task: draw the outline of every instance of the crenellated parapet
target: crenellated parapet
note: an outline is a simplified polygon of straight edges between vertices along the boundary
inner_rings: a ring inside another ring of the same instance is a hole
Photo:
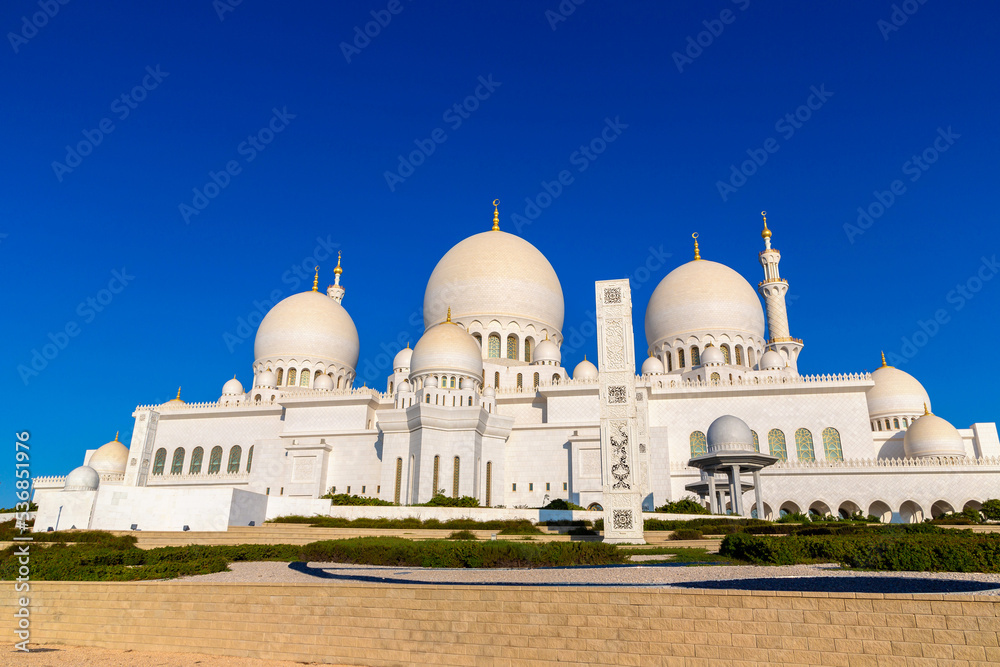
[[[200,409],[207,409],[218,408],[250,410],[264,406],[280,404],[283,399],[289,398],[302,399],[315,398],[319,399],[340,396],[363,396],[381,399],[391,395],[368,387],[345,388],[325,390],[317,389],[306,389],[299,391],[293,391],[281,392],[275,399],[265,402],[256,402],[242,399],[238,402],[224,402],[220,401],[179,403],[174,405],[166,404],[148,404],[136,406],[135,411],[179,412]]]
[[[1000,467],[1000,457],[967,458],[959,457],[924,457],[920,458],[858,458],[839,461],[824,460],[810,461],[789,460],[776,462],[771,470],[819,470],[826,469],[843,470],[900,469]],[[694,472],[698,469],[689,466],[684,462],[673,462],[670,470]]]

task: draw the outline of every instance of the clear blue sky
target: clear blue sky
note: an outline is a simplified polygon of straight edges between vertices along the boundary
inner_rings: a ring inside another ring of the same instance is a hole
[[[387,2],[288,3],[185,1],[163,4],[69,2],[45,17],[37,1],[12,0],[0,8],[3,146],[0,231],[6,371],[2,423],[9,453],[0,459],[0,505],[12,504],[14,432],[31,431],[33,475],[65,474],[119,429],[128,443],[134,405],[169,400],[181,384],[187,401],[214,400],[233,373],[249,385],[253,340],[226,340],[275,291],[282,297],[309,287],[291,268],[310,264],[319,239],[344,251],[345,302],[362,339],[359,379],[382,388],[387,367],[381,350],[419,337],[423,287],[437,260],[459,240],[490,227],[492,198],[500,197],[502,228],[517,232],[516,219],[565,169],[572,181],[519,233],[546,254],[561,278],[566,300],[565,335],[592,332],[593,280],[633,276],[637,349],[645,350],[642,321],[648,296],[667,271],[691,258],[690,233],[699,231],[703,257],[731,265],[755,285],[760,279],[760,210],[766,209],[790,287],[790,331],[807,342],[799,369],[806,374],[876,369],[883,348],[925,384],[939,413],[959,427],[999,418],[1000,357],[991,342],[1000,322],[1000,277],[977,284],[1000,247],[996,206],[999,9],[995,3],[904,2],[895,17],[892,2],[786,3],[747,2],[580,4],[548,2],[461,3]],[[597,351],[592,334],[565,349],[566,367]],[[435,148],[412,173],[398,163],[419,145]],[[45,367],[34,376],[23,372],[54,338]],[[200,201],[211,171],[224,186]],[[322,285],[331,282],[334,260],[322,263]],[[856,230],[859,206],[876,214]]]

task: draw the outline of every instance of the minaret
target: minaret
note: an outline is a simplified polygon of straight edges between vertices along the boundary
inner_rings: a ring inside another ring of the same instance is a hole
[[[341,303],[345,293],[345,289],[340,284],[340,278],[343,272],[341,265],[341,252],[338,250],[338,263],[334,270],[335,279],[334,280],[334,284],[328,286],[327,291],[328,296],[333,299],[339,304]]]
[[[762,211],[764,228],[761,234],[766,248],[759,255],[759,260],[764,271],[764,281],[760,283],[758,289],[765,302],[769,337],[767,349],[776,351],[785,359],[787,366],[797,374],[797,359],[803,346],[803,341],[790,337],[785,298],[788,288],[788,282],[779,276],[780,251],[771,247],[771,233],[766,224],[766,211]]]

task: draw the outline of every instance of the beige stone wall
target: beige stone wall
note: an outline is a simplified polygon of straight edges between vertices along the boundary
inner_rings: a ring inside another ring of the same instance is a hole
[[[743,661],[837,665],[930,665],[943,658],[960,665],[1000,663],[1000,599],[985,596],[887,595],[654,590],[642,589],[305,584],[87,583],[43,582],[30,585],[32,642],[218,654],[261,658],[371,665],[542,665],[556,662],[585,665],[668,665],[733,664]],[[10,584],[4,587],[2,616],[10,620],[17,595]]]

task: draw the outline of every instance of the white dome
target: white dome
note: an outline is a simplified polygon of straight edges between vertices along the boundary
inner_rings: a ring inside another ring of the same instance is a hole
[[[641,375],[656,374],[662,374],[664,371],[663,363],[656,357],[650,356],[643,363],[641,369]]]
[[[471,378],[467,377],[463,377],[460,382],[460,389],[467,390],[471,390],[475,388],[475,382]]]
[[[99,473],[93,468],[89,466],[80,466],[69,473],[65,479],[64,488],[65,491],[82,491],[95,490],[98,488],[100,481]]]
[[[524,239],[502,231],[488,231],[469,237],[452,247],[437,264],[427,284],[424,300],[424,325],[428,328],[445,320],[446,311],[450,306],[453,319],[467,325],[477,318],[486,324],[492,319],[516,320],[523,331],[527,324],[559,331],[563,323],[564,313],[563,293],[557,275],[544,255]]]
[[[447,321],[428,329],[414,347],[411,359],[410,373],[411,377],[429,374],[458,372],[479,379],[483,371],[483,363],[480,348],[474,337],[461,326]]]
[[[359,354],[359,340],[357,331],[352,319],[345,309],[333,299],[323,293],[308,291],[287,297],[272,308],[265,317],[258,329],[254,346],[255,360],[296,358],[323,361],[355,370]]]
[[[100,474],[121,474],[125,472],[127,464],[129,450],[127,446],[117,440],[117,435],[116,439],[103,445],[92,454],[88,462],[87,467],[94,469]]]
[[[762,370],[774,370],[784,368],[785,362],[782,356],[777,352],[773,350],[767,350],[761,357],[759,363],[759,368]]]
[[[752,431],[744,421],[732,415],[725,415],[714,420],[707,431],[707,442],[709,452],[728,451],[754,452]]]
[[[599,378],[599,373],[596,366],[585,358],[574,369],[572,376],[574,380],[593,381],[597,381]]]
[[[747,281],[737,272],[722,264],[705,260],[695,260],[676,268],[661,281],[651,296],[646,312],[645,329],[647,342],[651,348],[663,342],[669,343],[678,337],[686,341],[688,336],[706,333],[752,336],[762,340],[764,336],[764,315],[758,295]]]
[[[434,376],[430,376],[425,379],[424,386],[426,388],[438,388],[438,379]]]
[[[487,398],[495,397],[496,393],[495,389],[491,386],[488,386],[483,389],[482,395]]]
[[[928,410],[932,408],[928,394],[921,384],[910,374],[890,366],[884,366],[871,373],[875,385],[867,390],[866,395],[870,417],[909,415],[920,415],[924,413],[924,405]]]
[[[257,375],[256,382],[256,386],[263,388],[267,388],[272,389],[276,387],[277,383],[276,375],[271,370],[264,370]]]
[[[965,457],[966,453],[964,442],[958,431],[947,421],[933,414],[927,414],[915,420],[905,432],[903,444],[905,455],[910,458],[935,457]]]
[[[397,387],[397,393],[411,393],[411,387],[409,382],[405,380],[402,380]]]
[[[238,381],[235,377],[227,381],[224,385],[222,391],[222,396],[239,396],[245,393],[243,386],[239,380]]]
[[[401,350],[394,356],[393,367],[394,370],[401,369],[409,369],[410,367],[412,354],[412,350],[407,344],[407,347]]]
[[[334,389],[334,382],[330,375],[322,373],[316,377],[313,383],[313,389],[328,391]]]
[[[725,359],[724,354],[720,348],[713,346],[708,346],[702,351],[700,359],[702,365],[721,365],[725,364]]]
[[[532,363],[553,362],[557,364],[561,363],[561,352],[556,344],[550,340],[545,339],[536,346],[532,359]]]

